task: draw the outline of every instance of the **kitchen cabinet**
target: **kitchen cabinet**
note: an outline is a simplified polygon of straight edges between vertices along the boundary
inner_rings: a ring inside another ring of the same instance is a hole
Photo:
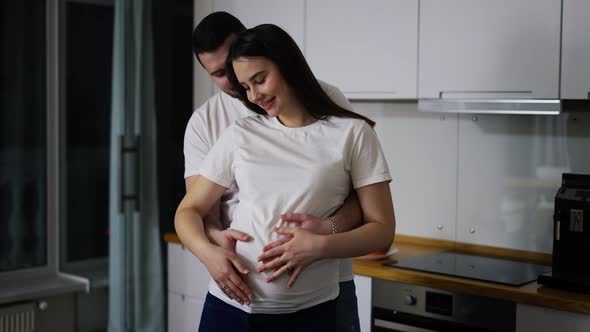
[[[200,323],[204,300],[170,292],[168,294],[168,332],[192,332],[197,331]]]
[[[561,14],[561,0],[483,0],[479,1],[463,0],[421,0],[419,13],[418,98],[500,98],[513,99],[546,98],[555,99],[559,97],[560,34]]]
[[[305,11],[305,42],[304,53],[316,77],[338,87],[349,99],[416,99],[418,2],[414,0],[375,0],[367,1],[345,0],[323,0],[321,1],[307,1]]]
[[[590,315],[585,315],[561,311],[529,305],[518,304],[516,316],[516,332],[528,332],[532,331],[539,332],[552,332],[556,331],[579,332],[585,332],[590,331]]]
[[[286,1],[264,0],[250,0],[246,1],[240,0],[215,0],[213,3],[213,11],[226,11],[236,16],[248,28],[265,23],[272,23],[279,26],[289,33],[301,48],[303,47],[304,31],[304,10],[305,0]]]
[[[355,275],[354,277],[357,299],[360,328],[360,332],[371,332],[371,324],[372,314],[371,310],[372,306],[372,278],[365,276]]]
[[[586,0],[563,0],[562,57],[561,88],[561,99],[590,99],[590,38],[588,38],[588,31],[590,31],[590,21],[586,18],[590,12],[590,2]]]
[[[180,244],[172,243],[168,243],[168,332],[182,332],[197,331],[204,303],[208,289],[208,285],[210,278],[208,272],[202,263]]]

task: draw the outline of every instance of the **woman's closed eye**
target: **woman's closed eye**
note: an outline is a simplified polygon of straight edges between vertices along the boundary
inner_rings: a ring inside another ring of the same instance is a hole
[[[256,85],[260,85],[265,83],[266,77],[264,77],[260,79],[253,80],[252,83]],[[245,91],[248,91],[250,89],[248,85],[246,84],[241,84]]]
[[[256,81],[253,81],[254,84],[259,85],[264,83],[266,78],[267,77],[263,77],[263,78],[255,80]]]

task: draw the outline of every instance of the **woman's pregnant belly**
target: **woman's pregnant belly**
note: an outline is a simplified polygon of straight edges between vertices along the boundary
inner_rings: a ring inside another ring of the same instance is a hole
[[[287,283],[290,277],[287,272],[271,282],[265,281],[275,271],[256,272],[263,262],[258,262],[258,258],[262,253],[263,247],[279,238],[272,230],[260,230],[252,229],[248,231],[239,226],[240,231],[247,232],[252,238],[249,242],[236,242],[236,252],[249,271],[246,277],[246,281],[253,292],[253,296],[251,308],[252,313],[284,313],[297,311],[335,298],[338,293],[338,260],[320,260],[306,267],[301,273],[292,287],[287,289]]]

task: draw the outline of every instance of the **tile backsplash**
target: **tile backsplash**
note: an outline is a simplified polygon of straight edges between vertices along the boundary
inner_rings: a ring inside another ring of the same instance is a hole
[[[552,251],[552,217],[555,193],[559,187],[562,172],[590,173],[590,113],[563,113],[558,116],[444,114],[419,113],[415,102],[400,103],[384,102],[354,102],[355,110],[377,121],[376,130],[380,138],[394,180],[391,185],[396,213],[398,233],[478,244],[548,253]]]

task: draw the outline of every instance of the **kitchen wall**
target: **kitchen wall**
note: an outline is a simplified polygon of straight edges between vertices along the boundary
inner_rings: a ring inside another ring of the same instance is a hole
[[[353,102],[356,110],[377,122],[376,130],[379,136],[394,179],[391,185],[396,213],[398,234],[411,235],[548,253],[552,250],[552,217],[554,196],[560,184],[561,172],[590,173],[590,113],[563,113],[558,116],[444,114],[418,113],[416,102]]]

